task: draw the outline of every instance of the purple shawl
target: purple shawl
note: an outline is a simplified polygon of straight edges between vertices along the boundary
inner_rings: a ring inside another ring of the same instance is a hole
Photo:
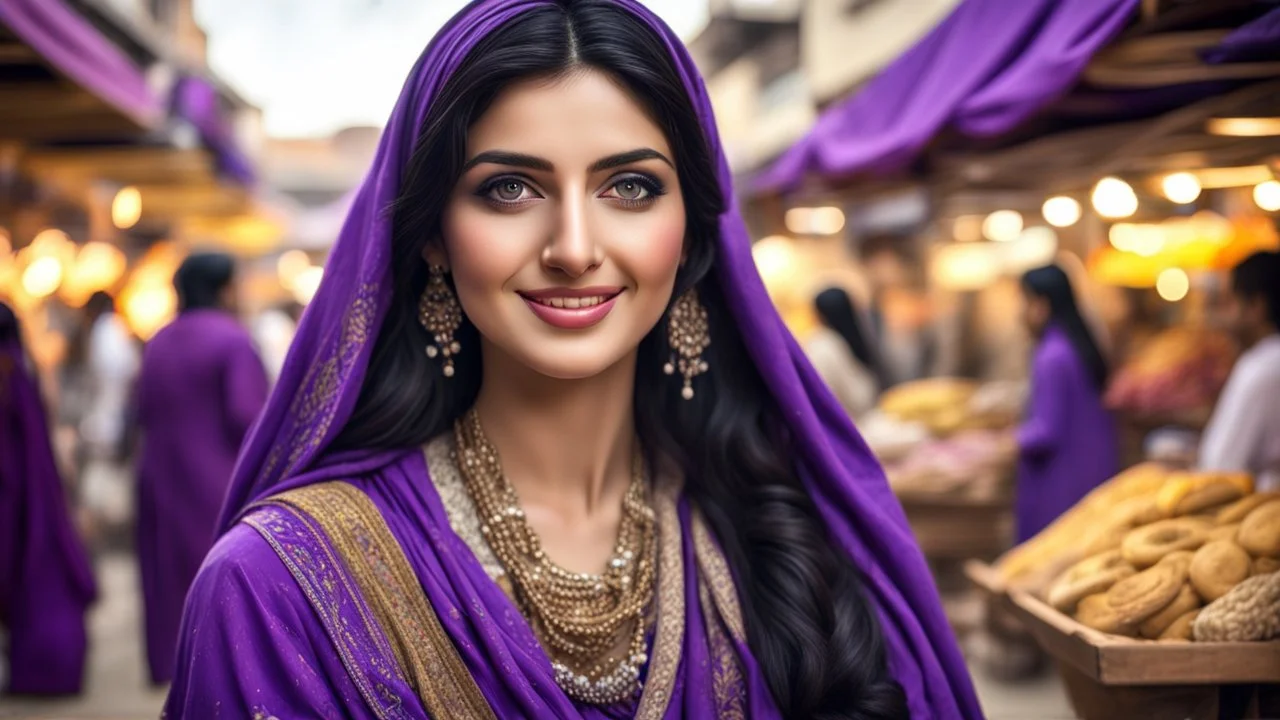
[[[50,441],[46,416],[35,380],[28,374],[15,318],[8,308],[0,304],[0,622],[9,632],[8,652],[9,680],[7,692],[23,694],[69,694],[81,691],[86,650],[85,611],[97,595],[89,557],[74,529]]]
[[[835,539],[863,573],[867,595],[879,611],[892,673],[907,692],[913,719],[981,717],[977,700],[927,567],[881,469],[844,412],[811,367],[769,299],[752,259],[750,238],[740,215],[708,96],[693,61],[674,33],[638,1],[619,0],[619,4],[648,24],[663,39],[697,109],[718,165],[719,182],[729,204],[719,223],[718,276],[750,354],[797,440],[797,467]],[[486,35],[523,12],[546,4],[546,0],[477,0],[464,9],[439,31],[410,75],[386,127],[372,167],[361,186],[332,253],[324,280],[301,322],[278,383],[241,452],[220,525],[227,531],[249,501],[319,481],[374,472],[403,463],[396,453],[326,453],[326,448],[352,414],[380,324],[389,303],[391,218],[387,210],[399,193],[402,172],[432,98],[465,57]]]

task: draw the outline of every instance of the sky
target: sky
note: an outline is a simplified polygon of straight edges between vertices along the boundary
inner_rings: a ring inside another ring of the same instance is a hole
[[[382,125],[389,115],[407,73],[433,34],[449,17],[466,4],[465,0],[196,0],[196,17],[208,35],[208,55],[211,68],[248,100],[263,109],[267,134],[278,137],[320,137],[352,125]],[[695,35],[706,23],[706,0],[642,0],[686,39]]]

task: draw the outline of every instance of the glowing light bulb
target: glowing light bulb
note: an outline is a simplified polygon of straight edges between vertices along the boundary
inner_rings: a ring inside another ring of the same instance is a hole
[[[1202,188],[1198,178],[1190,172],[1177,172],[1164,177],[1162,181],[1162,189],[1165,195],[1170,201],[1180,204],[1187,204],[1193,202],[1200,196]]]
[[[1058,227],[1068,227],[1075,224],[1080,218],[1082,214],[1080,203],[1073,198],[1066,196],[1055,196],[1047,199],[1042,206],[1042,215],[1049,224]]]
[[[1269,180],[1260,183],[1255,186],[1252,193],[1254,201],[1257,206],[1265,211],[1272,212],[1280,211],[1280,181],[1273,180]]]
[[[982,226],[983,235],[992,241],[1001,242],[1009,242],[1017,239],[1023,228],[1023,218],[1019,212],[1012,210],[998,210],[988,215],[984,220]]]
[[[1138,208],[1138,200],[1136,194],[1131,186],[1123,180],[1113,177],[1105,177],[1098,181],[1091,195],[1091,201],[1094,208],[1102,217],[1115,219],[1128,217],[1134,214]]]
[[[1157,292],[1161,298],[1169,302],[1177,302],[1186,297],[1190,288],[1190,281],[1186,272],[1179,268],[1169,268],[1160,272],[1157,277],[1156,286]]]
[[[111,210],[113,224],[119,229],[124,230],[133,227],[140,220],[142,209],[142,199],[139,189],[130,185],[118,191],[113,200]]]

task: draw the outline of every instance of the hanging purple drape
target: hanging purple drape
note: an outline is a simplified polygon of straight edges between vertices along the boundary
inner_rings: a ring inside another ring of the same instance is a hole
[[[163,105],[149,87],[143,70],[98,31],[91,23],[61,0],[0,0],[0,22],[62,73],[79,85],[107,102],[140,125],[152,126],[163,117]]]
[[[190,123],[198,132],[202,141],[214,154],[218,170],[221,175],[244,185],[253,185],[256,175],[253,163],[238,145],[224,112],[220,107],[217,89],[207,80],[192,76],[185,76],[176,83],[173,90],[172,111],[174,115]]]
[[[1240,62],[1271,61],[1280,59],[1280,6],[1254,20],[1241,26],[1231,33],[1217,46],[1201,54],[1206,62],[1217,64]]]
[[[967,0],[914,47],[894,61],[853,97],[826,110],[809,133],[754,180],[754,189],[761,192],[791,191],[810,175],[836,180],[862,173],[887,173],[905,168],[931,139],[948,127],[975,138],[1007,132],[1072,87],[1090,59],[1130,21],[1139,0]]]

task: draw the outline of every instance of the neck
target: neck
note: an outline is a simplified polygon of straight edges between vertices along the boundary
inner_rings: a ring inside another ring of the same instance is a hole
[[[484,348],[482,385],[475,406],[486,435],[498,452],[507,478],[523,502],[556,505],[573,514],[589,515],[621,498],[630,480],[635,438],[633,403],[636,359],[634,353],[596,376],[574,380],[561,380],[544,376],[487,344]]]

